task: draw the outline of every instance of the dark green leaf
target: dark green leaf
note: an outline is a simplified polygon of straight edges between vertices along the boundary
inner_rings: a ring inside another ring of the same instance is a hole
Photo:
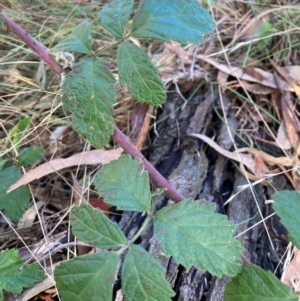
[[[3,27],[4,27],[5,23],[5,21],[0,14],[0,28]]]
[[[85,301],[83,300],[91,301],[108,301],[112,300],[112,291],[115,280],[118,263],[118,255],[114,252],[102,252],[94,254],[81,256],[74,258],[68,261],[62,262],[60,264],[55,270],[54,274],[57,287],[63,301]]]
[[[59,51],[65,51],[82,53],[86,54],[91,53],[92,38],[91,33],[92,23],[94,22],[88,21],[87,20],[75,27],[75,28],[69,36],[58,43],[52,50],[56,52]]]
[[[297,191],[290,191],[286,190],[277,192],[273,195],[275,202],[272,206],[276,213],[280,218],[280,221],[284,227],[286,227],[288,233],[288,237],[291,242],[300,250],[300,193]]]
[[[20,294],[24,288],[32,287],[34,283],[42,280],[44,276],[43,270],[42,272],[36,264],[33,264],[24,266],[24,260],[18,256],[18,251],[14,249],[6,249],[0,253],[0,300],[4,300],[3,290],[15,294]]]
[[[106,28],[109,32],[118,39],[122,39],[125,30],[128,24],[128,21],[131,13],[134,0],[115,0],[105,6],[99,14],[101,21],[102,26]]]
[[[151,300],[152,301],[170,301],[175,294],[168,283],[165,278],[165,269],[148,253],[141,247],[137,245],[131,245],[129,250],[125,258],[122,269],[122,290],[126,297],[126,300],[131,301]]]
[[[148,172],[143,170],[139,159],[133,159],[128,155],[122,155],[118,160],[110,162],[102,167],[99,171],[94,183],[101,197],[103,197],[105,202],[117,206],[119,210],[138,211],[142,212],[151,210],[151,196]]]
[[[198,44],[203,42],[203,35],[212,32],[215,26],[215,23],[208,12],[201,7],[199,0],[178,0],[174,1],[170,0],[143,0],[140,5],[133,20],[132,35],[139,38],[153,38],[165,41],[173,40],[184,44],[191,43]]]
[[[0,210],[4,210],[5,215],[7,215],[12,221],[16,221],[23,215],[23,210],[29,207],[30,201],[30,194],[27,186],[23,186],[7,194],[6,190],[7,191],[12,184],[19,180],[22,176],[21,172],[17,166],[12,166],[5,169],[0,173]]]
[[[126,85],[129,91],[138,102],[154,105],[158,105],[164,103],[166,99],[165,87],[158,74],[156,67],[151,62],[148,56],[137,46],[129,42],[123,42],[119,45],[117,54],[119,78],[122,86]]]
[[[242,246],[237,240],[232,237],[235,231],[235,226],[232,222],[228,221],[226,216],[214,213],[215,205],[207,203],[203,201],[194,201],[186,200],[179,203],[163,208],[155,214],[154,225],[154,233],[161,241],[161,246],[164,253],[168,257],[173,256],[176,261],[188,269],[194,266],[203,270],[207,270],[212,274],[218,277],[225,275],[230,276],[234,276],[241,270],[242,264],[240,254],[243,250]]]
[[[80,206],[76,206],[72,209],[71,214],[71,222],[72,230],[75,236],[84,242],[92,245],[99,248],[113,248],[121,246],[127,245],[127,240],[117,224],[109,220],[101,210],[93,208],[87,204],[81,204]]]
[[[243,268],[242,272],[232,279],[232,281],[227,285],[225,289],[224,300],[227,301],[297,301],[298,299],[291,289],[282,283],[269,271],[265,272],[259,267],[251,264],[248,268]]]
[[[0,172],[2,172],[6,167],[7,169],[8,165],[9,160],[7,159],[0,159]]]
[[[67,109],[71,111],[73,119],[72,121],[74,127],[77,132],[87,138],[92,145],[99,148],[108,143],[114,129],[114,122],[111,111],[112,104],[115,100],[115,89],[114,85],[115,79],[106,69],[102,60],[95,58],[88,58],[83,60],[74,66],[72,71],[67,75],[63,84],[64,96],[64,103]]]
[[[24,166],[35,163],[36,162],[43,158],[45,151],[46,150],[41,147],[26,147],[28,148],[24,148],[20,153],[18,157],[18,160],[19,166]]]

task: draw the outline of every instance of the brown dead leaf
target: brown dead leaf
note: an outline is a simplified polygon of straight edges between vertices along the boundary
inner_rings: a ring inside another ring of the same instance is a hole
[[[249,41],[247,33],[251,31],[251,28],[255,28],[257,23],[262,19],[264,18],[268,18],[268,15],[272,14],[273,12],[287,10],[291,10],[295,9],[298,10],[299,8],[298,6],[294,6],[286,5],[288,6],[280,5],[280,7],[276,7],[268,10],[265,10],[253,18],[249,19],[251,17],[246,14],[243,19],[240,20],[240,24],[242,25],[242,30],[239,31],[233,38],[229,45],[227,45],[227,48],[232,47],[230,46],[235,45],[237,40],[243,37]],[[251,10],[249,10],[249,14],[253,14]]]
[[[293,90],[297,96],[297,97],[300,102],[300,78],[299,74],[300,70],[300,66],[291,66],[281,67],[274,62],[275,61],[270,60],[271,63],[275,69],[279,74],[293,89]],[[277,77],[276,80],[278,79]]]
[[[294,150],[298,150],[297,149],[300,144],[300,140],[298,132],[300,127],[300,122],[298,117],[295,113],[295,110],[293,102],[291,98],[291,93],[286,93],[288,92],[281,91],[280,99],[281,105],[281,112],[288,135],[289,139]]]
[[[286,67],[282,67],[292,80],[292,84],[291,84],[298,99],[300,102],[300,66],[284,66]]]
[[[282,276],[281,281],[285,284],[291,288],[296,292],[300,292],[300,250],[295,247],[294,248],[293,254],[293,258],[291,261],[288,265]]]
[[[287,157],[275,157],[266,153],[262,151],[251,148],[245,148],[241,149],[238,149],[239,153],[241,151],[246,151],[252,154],[257,157],[259,157],[267,164],[271,166],[274,165],[284,166],[289,167],[294,165],[294,159]]]
[[[218,73],[217,77],[217,81],[220,86],[223,93],[225,93],[226,89],[226,84],[228,80],[228,74],[223,72],[219,70]]]
[[[282,79],[278,77],[278,83],[277,80],[272,73],[266,71],[259,68],[251,67],[246,68],[242,68],[231,66],[226,65],[215,61],[202,55],[197,55],[197,57],[212,65],[221,71],[242,80],[258,83],[265,86],[275,89],[280,88],[281,90],[294,92],[294,89]]]
[[[231,152],[224,149],[218,145],[218,144],[208,137],[204,135],[200,134],[196,134],[192,133],[193,134],[189,134],[189,136],[195,137],[200,139],[204,141],[222,155],[228,158],[243,164],[244,165],[254,174],[255,174],[255,160],[254,160],[252,155],[246,154],[238,154],[235,152]]]
[[[282,67],[285,71],[294,81],[295,82],[300,82],[300,66],[296,65],[288,65],[290,66],[286,66]]]
[[[291,149],[292,146],[287,134],[287,133],[283,125],[284,124],[280,124],[277,135],[275,143],[278,147],[282,149],[287,150]]]
[[[250,83],[246,81],[242,80],[241,79],[239,86],[240,86],[247,90],[248,92],[259,95],[267,95],[273,93],[275,90],[272,88],[262,85],[258,83]]]
[[[221,154],[226,157],[242,164],[248,168],[252,173],[253,175],[248,174],[250,179],[258,179],[266,175],[271,173],[267,165],[274,166],[272,165],[287,166],[293,166],[294,162],[293,158],[285,157],[274,157],[262,151],[251,148],[246,148],[238,149],[237,152],[231,152],[226,150],[222,148],[216,143],[211,139],[201,134],[190,134],[189,136],[195,137],[200,139],[204,141]],[[248,152],[248,154],[243,154],[244,152]]]
[[[89,165],[104,164],[108,163],[112,160],[115,160],[119,158],[123,150],[120,148],[112,150],[94,150],[87,152],[79,153],[68,158],[62,159],[56,159],[45,163],[33,169],[23,176],[22,178],[9,188],[8,193],[14,190],[19,187],[27,184],[36,179],[38,179],[44,176],[68,167],[82,165]]]
[[[87,200],[83,197],[83,193],[82,188],[79,182],[75,176],[73,172],[71,172],[71,176],[73,183],[74,199],[74,203],[75,205],[79,205],[81,200],[83,201],[81,202],[87,203]]]
[[[36,209],[38,210],[43,206],[45,205],[45,202],[42,201],[38,201],[25,211],[22,216],[19,220],[17,225],[17,229],[24,228],[28,228],[32,226],[36,217],[37,213]]]

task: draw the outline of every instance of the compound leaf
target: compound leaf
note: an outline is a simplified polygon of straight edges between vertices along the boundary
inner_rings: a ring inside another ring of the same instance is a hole
[[[92,245],[99,248],[112,248],[128,244],[127,243],[127,240],[123,233],[120,229],[117,224],[108,219],[102,211],[97,208],[93,208],[87,204],[81,204],[80,206],[76,206],[72,209],[71,214],[71,220],[72,230],[75,236],[84,242]]]
[[[73,126],[77,132],[87,138],[92,145],[99,148],[108,143],[110,137],[113,133],[114,123],[111,111],[112,104],[115,99],[115,89],[114,85],[115,79],[106,69],[103,61],[97,58],[87,58],[75,65],[70,73],[66,77],[63,84],[64,96],[64,106],[72,112]]]
[[[141,247],[137,245],[131,245],[123,263],[122,272],[122,290],[126,297],[126,300],[131,301],[149,300],[154,301],[170,301],[175,294],[166,280],[164,275],[165,273],[164,268],[148,253]]]
[[[91,301],[108,300],[112,300],[112,292],[118,264],[118,255],[114,252],[101,252],[95,254],[82,256],[74,258],[68,261],[62,262],[60,264],[55,270],[54,275],[57,287],[63,301],[78,301],[87,300]]]
[[[45,149],[41,147],[33,146],[35,147],[27,147],[23,149],[22,150],[19,155],[18,158],[18,162],[19,166],[24,166],[35,163],[36,162],[43,158],[45,151]]]
[[[0,210],[4,210],[5,215],[9,217],[12,221],[16,221],[23,215],[23,210],[29,207],[30,201],[30,194],[27,186],[23,186],[7,194],[7,190],[8,190],[10,186],[17,182],[22,176],[22,174],[17,166],[13,166],[6,168],[0,172]]]
[[[128,155],[122,155],[119,159],[111,162],[103,166],[99,171],[94,183],[101,197],[103,197],[105,202],[117,206],[119,210],[137,211],[139,212],[150,211],[151,207],[151,196],[148,172],[141,169],[140,159],[133,159]]]
[[[255,265],[250,265],[249,267],[243,268],[242,272],[232,279],[231,283],[228,283],[225,289],[224,298],[225,301],[297,301],[298,299],[291,289],[282,283],[269,271],[265,272],[259,267]]]
[[[18,256],[18,251],[15,249],[6,249],[0,253],[0,300],[4,300],[3,290],[15,294],[20,294],[24,288],[32,287],[34,283],[42,280],[44,276],[43,270],[42,272],[36,264],[33,264],[24,266],[24,260]]]
[[[132,35],[139,38],[153,38],[165,41],[173,40],[185,44],[191,43],[198,44],[203,42],[203,35],[212,32],[215,25],[215,23],[208,12],[204,9],[203,9],[198,0],[179,0],[175,1],[169,0],[143,0],[140,5],[133,20]]]
[[[118,46],[117,59],[120,82],[122,86],[126,85],[129,91],[138,102],[154,105],[164,104],[166,97],[165,87],[158,74],[156,67],[154,66],[145,52],[135,45],[129,42],[123,42]]]
[[[209,204],[203,201],[194,201],[186,200],[176,204],[166,207],[155,213],[154,226],[154,233],[161,241],[161,246],[164,253],[167,257],[173,256],[176,261],[188,269],[194,266],[203,270],[207,270],[212,274],[218,277],[224,275],[231,276],[235,276],[241,269],[242,264],[240,254],[243,249],[239,242],[231,236],[235,233],[235,225],[231,222],[223,215],[214,213],[215,207],[213,204]]]
[[[81,53],[86,54],[91,53],[92,39],[91,33],[92,25],[92,23],[94,22],[85,20],[81,24],[77,25],[70,35],[58,43],[52,50],[56,52],[59,51],[65,51]]]
[[[300,250],[300,218],[299,220],[300,214],[300,193],[297,191],[290,191],[284,190],[286,191],[282,191],[276,192],[273,196],[275,203],[271,205],[276,212],[276,214],[280,217],[280,221],[285,228],[287,229],[288,233],[288,237],[291,242]]]
[[[106,28],[110,33],[118,39],[122,39],[123,37],[124,31],[127,27],[129,18],[132,11],[134,0],[115,0],[108,4],[101,10],[99,14],[101,21],[102,26]]]

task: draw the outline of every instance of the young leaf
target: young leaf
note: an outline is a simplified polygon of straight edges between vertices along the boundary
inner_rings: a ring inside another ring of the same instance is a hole
[[[16,221],[23,215],[23,210],[29,207],[30,201],[30,194],[27,186],[23,186],[7,194],[9,187],[21,178],[22,174],[17,166],[13,166],[6,168],[0,172],[0,210],[4,210],[5,215],[7,215],[12,221]]]
[[[286,191],[282,191],[276,192],[273,196],[275,203],[271,205],[276,212],[276,214],[280,217],[280,221],[285,228],[287,229],[288,233],[288,237],[291,242],[300,250],[300,219],[299,221],[300,213],[300,193],[297,191],[290,191],[284,190]]]
[[[203,35],[212,32],[215,25],[215,23],[208,12],[200,5],[199,0],[179,0],[175,1],[171,0],[143,0],[140,5],[133,20],[132,35],[139,38],[153,38],[165,41],[173,40],[185,44],[191,43],[198,44],[203,43]]]
[[[148,172],[141,169],[141,165],[139,159],[133,159],[128,155],[122,155],[118,160],[112,161],[104,166],[100,169],[94,182],[95,186],[99,193],[104,199],[104,201],[117,207],[121,210],[136,211],[142,212],[151,210],[151,196]]]
[[[78,301],[87,300],[91,301],[108,300],[112,300],[112,291],[115,279],[118,263],[118,255],[114,252],[102,252],[94,254],[77,257],[65,262],[61,262],[59,266],[55,268],[54,276],[58,290],[61,296],[63,301]]]
[[[99,148],[108,143],[110,137],[113,133],[114,123],[111,111],[112,104],[115,99],[115,89],[114,85],[115,79],[106,69],[103,61],[97,58],[88,58],[81,61],[73,67],[72,71],[67,75],[63,84],[64,96],[64,105],[71,111],[73,119],[72,121],[74,127],[77,132],[87,138],[92,145]]]
[[[25,147],[20,153],[18,157],[18,162],[19,166],[24,166],[35,163],[36,162],[43,158],[45,151],[46,150],[41,147]]]
[[[170,287],[170,284],[166,281],[164,276],[165,272],[163,267],[148,253],[141,247],[137,245],[131,245],[125,258],[122,268],[122,291],[125,295],[127,301],[138,301],[142,300],[161,301],[170,301],[175,294]]]
[[[72,209],[71,214],[71,220],[72,230],[75,236],[84,242],[92,245],[99,248],[114,248],[120,246],[127,245],[127,240],[123,233],[120,229],[117,224],[109,220],[101,210],[92,208],[89,204],[81,204],[80,206],[76,206]]]
[[[0,300],[4,300],[3,290],[15,294],[20,294],[24,288],[32,287],[34,283],[42,280],[44,276],[43,270],[42,272],[36,264],[34,264],[23,266],[24,260],[18,256],[18,251],[15,249],[6,249],[0,253]]]
[[[243,268],[242,272],[232,279],[232,281],[226,286],[224,296],[224,301],[297,301],[298,299],[291,289],[282,283],[269,271],[265,272],[259,267],[255,265],[250,265],[249,267]]]
[[[230,276],[235,276],[241,269],[242,264],[240,254],[243,249],[239,242],[231,236],[235,233],[235,225],[231,222],[223,215],[214,213],[215,207],[213,204],[209,204],[203,201],[196,201],[186,200],[176,204],[166,207],[155,213],[154,226],[154,233],[161,241],[161,246],[164,253],[167,257],[173,256],[176,261],[188,269],[194,266],[203,270],[207,270],[212,274],[218,277],[225,275]]]
[[[101,10],[99,14],[101,21],[102,26],[106,28],[110,33],[118,39],[122,39],[123,37],[124,31],[127,27],[129,18],[132,11],[132,7],[135,0],[115,0],[108,4]]]
[[[137,101],[143,103],[145,102],[152,105],[158,105],[164,103],[166,98],[165,86],[158,75],[157,69],[151,62],[147,54],[135,45],[129,42],[123,42],[118,46],[117,56],[118,70],[121,86],[127,85],[129,91]]]
[[[92,39],[91,32],[92,24],[93,22],[85,20],[85,21],[80,24],[77,26],[75,28],[70,35],[58,43],[52,50],[56,52],[59,51],[65,51],[81,53],[86,54],[91,53]]]
[[[5,144],[8,145],[11,143],[14,145],[17,150],[19,149],[21,140],[24,138],[25,134],[31,123],[31,121],[30,117],[25,117],[21,119],[20,119],[16,125],[10,130],[8,137]]]

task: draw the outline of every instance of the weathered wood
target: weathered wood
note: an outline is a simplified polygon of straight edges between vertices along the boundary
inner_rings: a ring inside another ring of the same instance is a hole
[[[237,224],[236,236],[261,220],[258,208],[264,216],[270,209],[264,202],[266,197],[273,193],[270,187],[265,188],[261,184],[254,186],[252,192],[249,188],[241,192],[227,205],[222,206],[231,195],[235,194],[240,187],[248,183],[244,177],[229,160],[205,145],[202,141],[186,136],[191,133],[201,133],[214,138],[222,148],[229,150],[233,149],[232,137],[234,137],[237,121],[232,110],[230,102],[224,94],[222,106],[217,91],[216,87],[212,86],[203,96],[196,96],[185,105],[184,109],[177,109],[185,103],[178,95],[174,96],[170,95],[158,120],[164,120],[156,125],[159,136],[154,138],[152,146],[149,151],[149,159],[163,175],[169,179],[176,189],[187,198],[197,199],[204,198],[209,202],[215,203],[217,212],[227,214],[230,220]],[[230,280],[227,276],[217,280],[208,273],[193,268],[188,272],[171,258],[165,258],[160,248],[159,240],[153,236],[153,231],[151,223],[142,236],[140,242],[166,269],[166,277],[177,294],[172,300],[181,301],[223,301],[224,288]],[[271,218],[264,227],[262,223],[237,237],[245,248],[244,255],[253,262],[267,269],[274,270],[278,262],[278,254],[272,250],[270,242],[266,234],[267,230],[272,233],[273,240],[276,235],[270,226]],[[144,218],[140,213],[124,213],[120,225],[130,239],[135,234]],[[168,204],[168,200],[163,197],[157,197],[157,210]],[[226,125],[217,115],[221,115],[225,112],[228,124]],[[230,136],[228,128],[232,131]]]

